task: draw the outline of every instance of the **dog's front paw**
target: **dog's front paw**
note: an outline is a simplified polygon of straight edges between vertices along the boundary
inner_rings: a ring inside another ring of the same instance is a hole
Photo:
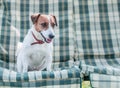
[[[47,66],[46,70],[49,71],[51,71],[51,66]]]
[[[23,71],[21,72],[25,73],[23,72],[28,72],[28,64],[23,64]]]

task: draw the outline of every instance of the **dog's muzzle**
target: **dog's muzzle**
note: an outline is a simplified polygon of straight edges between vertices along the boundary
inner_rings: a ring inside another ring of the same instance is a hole
[[[50,34],[47,36],[50,38],[47,38],[40,32],[41,35],[44,39],[46,43],[50,43],[55,36],[56,35]]]

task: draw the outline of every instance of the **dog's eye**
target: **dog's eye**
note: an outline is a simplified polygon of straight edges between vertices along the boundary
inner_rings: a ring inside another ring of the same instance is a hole
[[[42,26],[45,27],[47,26],[47,23],[41,23]]]
[[[51,23],[52,27],[54,28],[55,24],[53,23]]]

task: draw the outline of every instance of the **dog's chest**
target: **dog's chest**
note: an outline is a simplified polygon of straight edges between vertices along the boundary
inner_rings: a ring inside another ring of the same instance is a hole
[[[30,66],[38,66],[45,63],[47,59],[47,57],[48,57],[50,53],[47,49],[50,49],[44,45],[33,45],[31,48],[31,52],[29,54],[29,61],[28,61]]]

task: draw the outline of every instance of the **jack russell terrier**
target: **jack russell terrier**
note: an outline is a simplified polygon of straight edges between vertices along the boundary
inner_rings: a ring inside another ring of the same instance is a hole
[[[47,15],[41,14],[37,13],[39,14],[33,14],[31,17],[31,18],[33,25],[31,29],[30,29],[25,37],[21,48],[19,50],[18,49],[16,54],[17,56],[17,71],[20,72],[25,72],[35,70],[39,70],[37,71],[44,70],[46,68],[47,71],[51,71],[52,58],[53,46],[53,41],[52,41],[55,36],[54,30],[53,30],[56,25],[57,27],[57,24],[56,17],[52,15]]]

